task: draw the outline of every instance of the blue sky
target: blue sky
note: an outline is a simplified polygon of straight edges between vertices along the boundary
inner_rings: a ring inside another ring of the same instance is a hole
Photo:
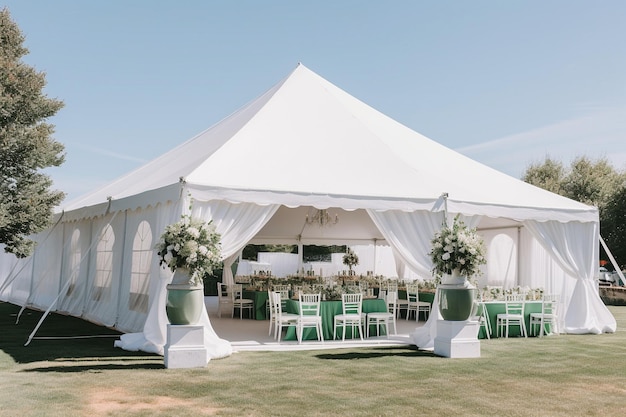
[[[606,0],[600,2],[569,0],[531,1],[354,1],[158,1],[3,0],[24,35],[30,52],[23,60],[47,74],[46,95],[64,100],[65,106],[50,122],[56,125],[55,138],[66,146],[66,162],[62,167],[49,170],[57,188],[68,193],[68,201],[120,176],[196,135],[264,92],[294,69],[298,61],[349,93],[414,130],[487,165],[519,178],[530,163],[543,161],[546,155],[568,164],[575,156],[607,157],[618,170],[626,167],[626,2]]]

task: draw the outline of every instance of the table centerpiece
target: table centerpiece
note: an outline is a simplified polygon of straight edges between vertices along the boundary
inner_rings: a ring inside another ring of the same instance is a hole
[[[346,252],[343,256],[343,264],[349,267],[349,274],[350,276],[354,275],[354,271],[352,270],[353,266],[354,266],[358,265],[359,261],[359,259],[356,253],[349,248],[348,247]]]

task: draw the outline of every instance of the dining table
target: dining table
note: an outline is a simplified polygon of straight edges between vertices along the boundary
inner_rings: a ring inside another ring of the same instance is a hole
[[[246,290],[244,289],[242,293],[243,298],[253,300],[254,316],[255,320],[265,320],[268,318],[267,313],[267,306],[269,297],[268,291],[250,290]]]
[[[334,316],[342,313],[342,300],[326,300],[320,302],[320,314],[322,318],[322,330],[324,340],[333,340]],[[387,312],[387,307],[386,303],[383,299],[373,298],[365,298],[362,302],[362,310],[364,313],[377,312]],[[290,313],[299,314],[299,301],[294,299],[288,299],[286,305],[286,311]],[[305,328],[303,331],[303,340],[317,340],[316,330],[313,328]],[[296,329],[296,325],[288,327],[283,340],[297,340]],[[352,329],[348,327],[346,330],[346,338],[353,338]],[[377,334],[374,324],[370,330],[370,334]],[[380,328],[380,335],[385,335],[384,328]],[[359,337],[356,331],[356,337]]]
[[[497,337],[497,315],[506,312],[506,302],[503,300],[495,300],[491,301],[483,301],[482,303],[487,312],[491,326],[491,337],[493,338]],[[524,301],[524,318],[527,331],[530,332],[530,313],[541,313],[542,307],[542,303],[539,299],[538,301]],[[509,337],[513,337],[520,336],[520,331],[519,326],[511,326],[509,329]],[[481,326],[479,333],[479,339],[483,339],[486,338],[485,330]]]

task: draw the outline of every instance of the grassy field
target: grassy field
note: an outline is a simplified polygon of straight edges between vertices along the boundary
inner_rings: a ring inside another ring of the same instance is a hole
[[[116,332],[69,317],[50,315],[28,347],[23,346],[42,313],[26,310],[17,326],[15,320],[19,307],[0,302],[0,416],[202,416],[206,415],[227,416],[400,416],[626,416],[626,307],[609,307],[619,323],[616,334],[590,335],[566,335],[524,339],[518,338],[481,341],[481,357],[474,359],[446,359],[409,347],[352,349],[288,352],[258,352],[236,353],[225,359],[211,361],[205,369],[164,369],[162,357],[112,348]],[[91,338],[51,339],[47,336],[81,336],[98,335]]]

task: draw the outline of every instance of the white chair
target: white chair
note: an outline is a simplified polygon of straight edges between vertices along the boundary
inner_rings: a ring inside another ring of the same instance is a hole
[[[419,319],[419,313],[423,313],[425,321],[427,320],[431,310],[431,304],[428,302],[419,300],[419,287],[416,285],[408,285],[407,288],[407,298],[408,306],[407,311],[406,320],[409,320],[411,313],[415,313],[415,320],[418,321]]]
[[[342,314],[336,315],[334,317],[333,339],[336,339],[336,334],[338,326],[342,328],[342,340],[345,341],[346,328],[351,326],[354,338],[354,332],[355,328],[358,328],[360,339],[363,340],[363,336],[362,327],[364,323],[362,312],[362,293],[352,293],[350,294],[342,294]]]
[[[282,311],[281,304],[281,292],[277,291],[273,292],[270,292],[270,304],[272,308],[271,316],[274,322],[274,336],[278,341],[280,343],[283,328],[297,325],[299,314],[287,313]]]
[[[476,313],[475,318],[479,323],[480,327],[484,328],[486,337],[486,338],[490,340],[492,331],[491,324],[489,316],[486,305],[481,301],[477,301],[477,309]]]
[[[274,312],[274,305],[273,292],[269,289],[268,288],[267,310],[266,314],[269,319],[269,330],[268,335],[271,335],[274,329],[275,324],[277,320],[276,314],[275,316]]]
[[[518,326],[520,329],[520,334],[527,337],[524,315],[524,304],[525,297],[520,294],[507,294],[505,297],[505,313],[497,314],[497,336],[501,338],[503,330],[505,333],[505,337],[508,338],[509,332],[509,327],[514,326]]]
[[[233,308],[232,307],[232,303],[233,303],[229,287],[227,284],[222,283],[218,283],[217,287],[218,293],[218,317],[221,318],[221,311],[224,306],[228,306],[228,309],[232,312]]]
[[[542,309],[541,313],[530,313],[530,330],[531,336],[537,334],[536,329],[539,325],[539,337],[542,337],[544,334],[559,334],[558,317],[558,309],[559,299],[557,295],[547,294],[542,297]],[[550,332],[548,333],[546,331],[548,324],[550,327]]]
[[[318,337],[318,341],[324,341],[322,329],[322,319],[320,311],[321,294],[304,294],[300,293],[299,298],[299,317],[297,318],[296,327],[298,343],[302,343],[303,332],[304,328],[315,328]]]
[[[402,310],[404,310],[408,317],[408,299],[406,298],[401,298],[398,296],[397,304],[396,317],[400,319]]]
[[[249,318],[253,318],[254,308],[254,301],[251,299],[243,299],[243,290],[241,284],[234,284],[231,289],[232,303],[232,310],[231,317],[234,317],[234,312],[237,308],[239,311],[240,319],[244,318],[243,317],[243,309],[249,310]]]
[[[367,314],[366,327],[366,337],[369,337],[369,329],[371,325],[376,325],[376,336],[379,336],[380,326],[385,326],[386,335],[388,339],[390,333],[389,329],[390,323],[393,327],[394,335],[397,335],[396,323],[397,297],[397,291],[389,291],[386,298],[386,302],[388,310],[387,312],[372,312]]]
[[[289,298],[289,293],[291,286],[289,285],[273,285],[271,289],[272,290],[268,289],[268,294],[272,291],[276,291],[281,293],[281,303],[282,311],[285,311],[287,299]],[[266,311],[266,313],[269,317],[271,314],[270,297],[268,296],[268,301]]]

